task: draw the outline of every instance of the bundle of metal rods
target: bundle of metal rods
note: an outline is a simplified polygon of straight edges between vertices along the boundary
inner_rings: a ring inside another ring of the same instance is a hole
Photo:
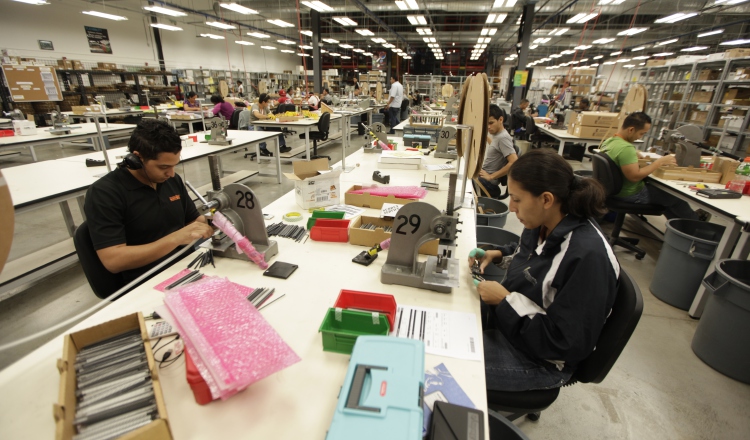
[[[365,223],[360,226],[361,229],[374,230],[379,227],[381,227],[384,231],[385,232],[391,232],[392,228],[393,227],[387,226],[380,226],[370,223]]]
[[[291,225],[280,222],[267,226],[267,233],[269,237],[273,236],[277,236],[285,238],[293,238],[296,242],[300,242],[304,238],[307,233],[305,227],[301,226]]]

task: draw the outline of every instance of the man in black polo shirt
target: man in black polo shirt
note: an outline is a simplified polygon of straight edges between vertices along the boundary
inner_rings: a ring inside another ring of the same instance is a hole
[[[194,239],[211,237],[212,231],[204,216],[200,215],[188,194],[179,175],[175,174],[174,169],[180,160],[181,145],[180,138],[170,126],[155,119],[144,119],[133,132],[128,144],[130,155],[119,166],[92,185],[87,192],[84,208],[92,240],[102,263],[111,273],[121,273],[125,282],[130,282],[160,262],[180,246],[190,244]]]

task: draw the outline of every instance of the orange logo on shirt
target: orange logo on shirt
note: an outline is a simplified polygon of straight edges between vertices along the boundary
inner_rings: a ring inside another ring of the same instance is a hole
[[[170,197],[169,196],[169,200],[173,202],[179,200],[180,200],[180,195],[178,194]]]

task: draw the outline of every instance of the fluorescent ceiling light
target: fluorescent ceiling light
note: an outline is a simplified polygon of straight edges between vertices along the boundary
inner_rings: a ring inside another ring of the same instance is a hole
[[[270,50],[274,50],[277,49],[273,46],[261,46],[261,49]]]
[[[183,29],[179,27],[160,23],[151,23],[150,26],[156,28],[172,31],[182,31]]]
[[[612,56],[617,56],[622,54],[622,51],[616,51],[618,52],[613,52],[609,55]]]
[[[562,35],[568,31],[569,31],[569,28],[558,28],[554,29],[547,35],[558,36]]]
[[[282,27],[294,27],[294,25],[292,24],[279,19],[270,19],[266,21],[277,26]]]
[[[646,64],[644,61],[643,63],[639,63],[639,66],[645,66]]]
[[[386,40],[382,38],[371,38],[371,42],[372,41],[376,43],[381,44],[386,43]]]
[[[343,44],[339,44],[339,47],[346,49],[350,49],[354,47],[351,45],[345,44],[341,43]]]
[[[638,47],[631,49],[631,52],[634,52],[643,50],[647,47],[645,46],[642,46]]]
[[[349,56],[341,56],[342,59],[351,59],[351,57]]]
[[[622,58],[624,59],[620,59],[615,62],[617,63],[621,63],[630,62],[631,60],[632,59]]]
[[[538,38],[532,42],[535,44],[543,44],[548,42],[552,39],[550,38]]]
[[[612,65],[617,64],[613,61],[607,61],[609,62],[604,62],[603,65]]]
[[[357,26],[357,22],[354,21],[345,16],[341,16],[339,17],[333,17],[333,20],[337,22],[343,26]]]
[[[236,44],[245,45],[254,45],[254,43],[246,41],[240,40],[236,40],[235,42]]]
[[[579,61],[583,63],[589,61],[589,59],[587,58],[583,58],[585,59],[582,59]]]
[[[50,4],[43,0],[13,0],[15,1],[32,5],[41,5]]]
[[[699,34],[698,33],[697,38],[700,38],[713,35],[720,34],[724,32],[724,29],[718,29],[720,30],[716,30],[705,33]]]
[[[212,22],[205,22],[205,24],[214,27],[227,30],[230,29],[236,29],[236,26],[220,22],[214,21],[210,21]]]
[[[703,50],[708,49],[708,46],[693,46],[695,47],[691,47],[683,49],[680,51],[690,52],[695,51],[699,51]]]
[[[354,29],[356,30],[354,31],[363,36],[371,36],[375,34],[371,31],[367,29]]]
[[[655,23],[673,23],[693,17],[698,15],[698,12],[691,12],[687,13],[677,13],[655,20]]]
[[[491,39],[492,38],[486,37],[488,38],[480,38],[482,37],[478,38],[477,42],[481,44],[486,43],[490,43]]]
[[[549,56],[551,57],[549,58],[559,58],[563,56],[559,54],[553,54]]]
[[[405,1],[398,0],[394,2],[396,3],[396,4],[400,11],[401,10],[407,10],[409,9]]]
[[[331,44],[335,44],[339,43],[339,41],[331,38],[325,38],[321,40],[323,41]]]
[[[353,49],[353,52],[361,53],[366,52],[362,49],[357,48]]]
[[[188,14],[183,12],[167,8],[156,6],[147,6],[142,8],[148,11],[162,14],[176,17],[187,16]],[[20,1],[22,0],[15,0]]]
[[[635,60],[645,60],[650,58],[650,56],[646,55],[644,56],[640,56],[632,58]]]
[[[335,57],[340,57],[341,55],[341,54],[333,52],[329,53],[330,56]]]
[[[280,50],[280,52],[285,53],[295,53],[295,51],[286,49],[282,49],[284,50]]]
[[[277,42],[283,44],[288,45],[292,45],[296,44],[295,41],[283,39],[284,40],[277,40]]]
[[[536,45],[531,45],[529,48],[533,50],[534,49],[538,48],[538,45],[534,44]]]
[[[208,33],[204,33],[199,35],[201,36],[201,37],[213,39],[221,39],[222,41],[226,37]]]
[[[321,54],[327,53],[327,52],[326,50],[321,48],[320,51]]]
[[[494,2],[492,8],[502,8],[503,6],[504,0],[494,0]]]
[[[597,5],[618,5],[624,3],[625,0],[600,0],[599,4]]]
[[[748,44],[750,43],[750,39],[739,39],[735,40],[727,41],[720,43],[720,45],[741,45]]]
[[[604,58],[603,57],[603,55],[599,55],[592,58],[595,60]]]
[[[307,36],[311,37],[313,36],[313,32],[308,30],[301,30],[300,33]]]
[[[425,25],[428,23],[423,15],[408,15],[407,18],[409,22],[413,25]]]
[[[650,28],[631,28],[616,34],[619,36],[626,36],[624,35],[631,36],[643,32],[649,29]]]
[[[490,24],[494,23],[498,24],[503,23],[505,19],[506,19],[508,14],[504,13],[500,13],[502,14],[489,14],[486,23]]]
[[[603,38],[595,40],[591,43],[596,44],[606,44],[612,42],[616,40],[615,38]]]
[[[247,35],[250,36],[257,38],[262,39],[270,38],[270,35],[265,34],[258,32],[248,32]]]
[[[326,4],[320,1],[302,1],[301,3],[309,7],[310,8],[320,12],[330,12],[334,10],[333,8]]]
[[[396,46],[392,44],[391,44],[383,44],[383,47],[388,48],[392,48]]]
[[[658,53],[651,55],[654,57],[664,57],[674,55],[674,53],[670,52],[666,52],[662,53]]]
[[[412,59],[412,57],[407,55],[403,57],[404,59],[408,60]]]
[[[248,15],[257,14],[260,12],[235,3],[219,3],[220,7],[237,12],[241,14]]]
[[[575,52],[575,50],[565,50],[560,53],[563,55],[567,55],[576,53]]]
[[[581,45],[574,48],[577,50],[586,50],[592,47],[591,45]]]
[[[313,46],[306,45],[303,45],[299,46],[301,49],[306,50],[312,50],[313,48]]]
[[[128,18],[123,16],[116,15],[104,13],[97,11],[82,11],[83,14],[90,15],[117,21],[121,21],[128,20]]]
[[[680,38],[676,38],[674,39],[668,40],[657,43],[656,46],[661,46],[670,44],[678,41],[679,39]]]
[[[629,68],[633,68],[636,66],[632,64],[628,64],[630,65],[625,65],[622,67]]]
[[[432,30],[429,28],[416,28],[418,34],[423,35],[432,35]]]
[[[370,52],[364,52],[363,55],[366,56],[371,56],[374,55]]]
[[[585,23],[598,15],[599,15],[597,11],[597,13],[590,13],[588,14],[584,13],[580,13],[568,19],[566,23],[570,23],[581,24]]]
[[[404,0],[406,1],[401,1],[401,3],[405,3],[406,9],[403,10],[418,10],[419,8],[418,4],[417,4],[416,0]],[[400,2],[396,2],[397,4]]]
[[[298,56],[307,57],[311,56],[310,55],[305,53],[297,53]]]
[[[598,67],[599,65],[599,63],[594,63],[589,66],[591,67]]]

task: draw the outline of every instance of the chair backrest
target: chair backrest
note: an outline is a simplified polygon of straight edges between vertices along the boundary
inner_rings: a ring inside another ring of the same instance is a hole
[[[92,289],[98,298],[106,298],[127,284],[119,274],[114,274],[108,271],[101,262],[97,254],[92,241],[87,223],[84,221],[76,230],[74,234],[74,245],[85,275]]]
[[[604,379],[615,363],[626,345],[635,329],[643,311],[643,299],[639,287],[621,266],[617,294],[611,312],[606,321],[597,342],[595,350],[583,361],[579,364],[570,382],[576,381],[586,383],[599,383]]]
[[[330,113],[323,113],[320,117],[317,125],[318,129],[319,132],[328,134],[327,133],[329,132],[330,124]]]
[[[525,116],[526,121],[525,122],[526,131],[527,135],[535,134],[537,130],[537,128],[534,120],[533,117],[526,115],[528,116]]]
[[[592,155],[593,173],[593,177],[603,185],[607,196],[617,195],[621,190],[623,183],[623,177],[621,169],[617,165],[605,152],[599,152],[599,153]]]
[[[295,111],[295,109],[296,109],[294,104],[280,104],[277,108],[277,113],[283,113],[289,111]]]
[[[234,130],[238,129],[239,117],[241,112],[247,109],[243,107],[244,108],[235,108],[232,115],[230,119],[229,128]]]

